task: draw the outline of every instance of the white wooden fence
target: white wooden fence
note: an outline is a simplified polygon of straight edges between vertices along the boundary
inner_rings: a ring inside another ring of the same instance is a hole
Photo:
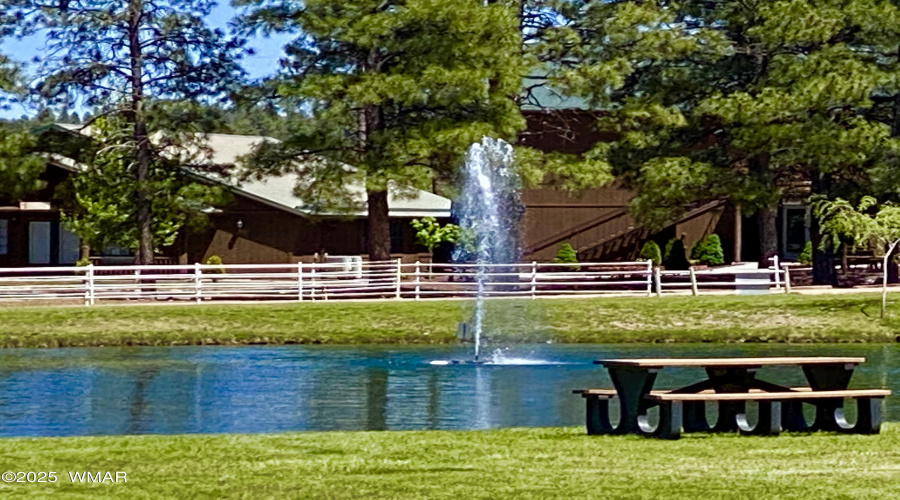
[[[586,296],[608,294],[649,296],[676,293],[691,293],[697,295],[710,290],[729,290],[782,288],[784,271],[772,268],[728,274],[720,271],[659,271],[646,262],[587,263],[569,264],[545,263],[523,263],[498,265],[402,263],[398,260],[383,262],[352,262],[313,264],[221,265],[86,266],[82,267],[0,268],[0,301],[50,300],[55,301],[83,301],[86,306],[100,301],[127,300],[174,300],[200,302],[219,300],[262,300],[307,301],[351,299],[414,299],[474,296],[478,290],[478,275],[484,275],[484,294],[491,297]],[[753,278],[748,285],[747,274]]]

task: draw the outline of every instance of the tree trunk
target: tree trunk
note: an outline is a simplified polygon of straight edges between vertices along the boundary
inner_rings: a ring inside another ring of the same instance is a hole
[[[141,18],[143,14],[143,0],[130,0],[129,11],[129,51],[131,62],[131,107],[130,111],[133,129],[133,136],[135,151],[135,170],[138,235],[138,264],[151,265],[154,260],[151,201],[148,190],[150,154],[147,130],[143,107],[144,102],[142,72],[143,56],[140,35]]]
[[[844,279],[846,279],[849,271],[849,265],[848,246],[846,242],[841,242],[840,251],[841,249],[841,274]]]
[[[760,208],[757,213],[759,244],[759,264],[760,268],[766,268],[774,264],[770,259],[778,254],[777,226],[776,222],[777,212],[777,205],[773,205]]]
[[[91,253],[90,245],[83,240],[81,240],[79,247],[79,260],[82,261],[90,259],[90,251]]]
[[[386,190],[382,191],[371,191],[367,191],[368,203],[368,249],[370,261],[383,261],[390,260],[391,256],[391,242],[390,225],[388,205],[388,193]]]

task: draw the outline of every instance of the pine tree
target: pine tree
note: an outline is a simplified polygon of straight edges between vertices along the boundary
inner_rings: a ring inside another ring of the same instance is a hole
[[[39,178],[46,168],[46,159],[37,154],[38,146],[37,139],[29,130],[28,123],[0,122],[0,204],[8,205],[17,203],[24,194],[43,188],[46,184]]]
[[[134,155],[129,151],[122,152],[112,149],[102,148],[92,153],[80,173],[71,176],[57,188],[57,193],[62,201],[60,217],[62,224],[80,239],[83,248],[103,249],[112,246],[134,250],[140,247],[140,227],[134,223],[142,208],[132,194],[133,182],[129,172],[134,164]],[[155,158],[146,186],[156,195],[151,198],[150,211],[153,215],[151,230],[152,239],[156,246],[165,247],[173,244],[180,230],[187,224],[201,220],[204,210],[225,201],[225,192],[221,186],[196,181],[182,166],[180,157],[169,158],[163,157]],[[124,128],[111,117],[105,115],[92,123],[92,139],[101,144],[113,142],[109,136]]]
[[[273,175],[302,167],[304,182],[296,189],[303,198],[328,209],[351,207],[353,196],[347,191],[353,182],[364,183],[368,202],[368,252],[371,260],[385,260],[391,256],[388,211],[388,184],[411,185],[429,189],[434,183],[454,180],[465,149],[484,135],[512,140],[525,124],[515,101],[529,67],[522,49],[517,6],[506,2],[423,0],[309,0],[302,2],[263,0],[239,0],[236,4],[250,7],[243,19],[245,29],[296,34],[297,38],[285,47],[287,57],[277,83],[281,97],[300,103],[312,117],[281,144],[266,144],[248,165],[259,175]]]
[[[27,123],[4,121],[0,121],[0,204],[14,204],[23,194],[44,187],[39,177],[44,170],[45,160],[34,154],[37,148],[36,138],[31,134]],[[14,99],[21,90],[21,81],[20,68],[0,52],[0,110],[6,109],[10,99]],[[0,13],[0,21],[4,18]]]
[[[32,0],[0,0],[0,33],[25,37],[41,31],[46,37],[46,49],[38,56],[35,71],[40,77],[32,86],[33,93],[50,105],[69,109],[82,105],[94,110],[94,119],[108,115],[124,127],[107,135],[108,140],[97,149],[115,152],[128,161],[126,168],[127,190],[137,207],[135,219],[139,263],[152,264],[154,253],[154,203],[158,198],[174,195],[155,191],[161,184],[153,178],[155,171],[169,179],[160,150],[152,144],[148,102],[152,99],[194,99],[213,100],[224,97],[224,91],[243,74],[235,62],[242,53],[243,41],[207,27],[203,20],[216,3],[210,0],[131,0],[116,2],[89,0],[40,4],[38,9]],[[164,148],[171,151],[194,136],[178,134],[183,130],[164,130]]]
[[[619,133],[616,144],[599,144],[590,154],[606,159],[623,180],[639,192],[631,207],[651,227],[661,227],[689,209],[712,200],[729,200],[758,215],[761,263],[776,252],[776,214],[783,187],[798,180],[812,181],[814,191],[895,190],[900,126],[900,82],[897,78],[900,12],[895,4],[868,0],[792,0],[783,2],[689,1],[676,3],[623,0],[607,2],[571,2],[568,12],[570,22],[558,29],[568,35],[569,42],[558,46],[555,84],[569,94],[581,97],[607,113],[597,127]]]
[[[577,253],[574,248],[570,244],[566,242],[561,245],[558,251],[556,256],[553,260],[554,263],[578,263]]]

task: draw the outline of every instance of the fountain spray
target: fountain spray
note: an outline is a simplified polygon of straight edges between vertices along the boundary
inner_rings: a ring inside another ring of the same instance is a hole
[[[484,301],[489,292],[487,288],[489,280],[488,271],[490,265],[516,263],[520,254],[518,240],[519,224],[523,211],[518,193],[521,186],[519,175],[513,170],[514,155],[512,146],[504,141],[486,137],[479,143],[475,143],[469,148],[466,158],[462,189],[454,212],[464,235],[463,240],[454,251],[454,261],[467,262],[473,260],[478,264],[476,278],[477,286],[475,310],[473,320],[474,354],[475,362],[479,361],[484,323]]]

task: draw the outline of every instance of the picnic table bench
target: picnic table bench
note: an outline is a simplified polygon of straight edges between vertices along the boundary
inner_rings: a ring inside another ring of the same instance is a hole
[[[808,431],[823,430],[872,434],[880,431],[882,399],[891,393],[885,389],[848,390],[854,368],[866,360],[860,357],[767,357],[763,358],[652,358],[595,360],[607,369],[615,389],[597,389],[575,390],[586,400],[586,423],[588,434],[624,434],[633,433],[675,439],[683,432],[737,432],[749,434],[777,434],[783,429],[794,431]],[[671,390],[653,390],[659,371],[673,367],[692,367],[705,369],[707,378],[686,386]],[[799,366],[807,378],[809,387],[789,387],[756,378],[757,371],[764,366]],[[843,414],[844,399],[857,400],[857,422],[849,425]],[[705,405],[708,401],[718,404],[719,417],[713,427],[707,423]],[[617,426],[611,425],[609,417],[609,400],[619,398],[620,417]],[[750,425],[746,414],[747,401],[757,401],[759,414],[757,425]],[[803,403],[814,405],[816,410],[814,423],[808,424],[802,412]],[[659,424],[654,427],[649,422],[648,409],[659,406]]]

